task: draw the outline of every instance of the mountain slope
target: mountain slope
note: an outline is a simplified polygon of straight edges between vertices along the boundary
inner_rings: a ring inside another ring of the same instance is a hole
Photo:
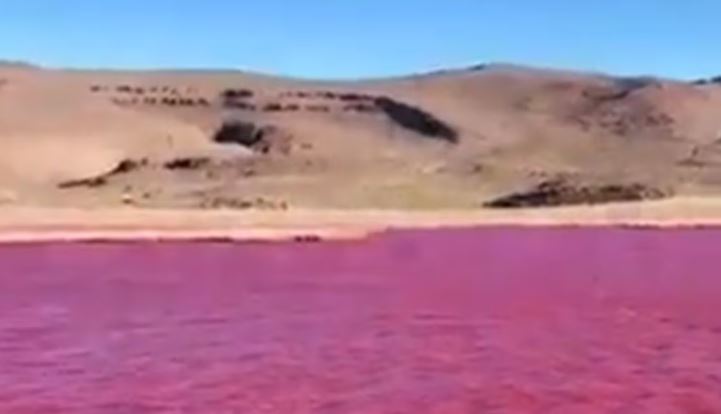
[[[56,206],[109,206],[123,204],[153,207],[244,208],[329,207],[386,207],[409,208],[511,206],[494,200],[534,199],[533,206],[639,200],[682,195],[715,195],[721,190],[721,87],[716,83],[694,84],[651,78],[616,78],[611,76],[496,65],[392,79],[350,82],[313,82],[234,72],[186,71],[121,72],[49,70],[15,65],[0,66],[0,139],[5,150],[0,154],[0,202]]]

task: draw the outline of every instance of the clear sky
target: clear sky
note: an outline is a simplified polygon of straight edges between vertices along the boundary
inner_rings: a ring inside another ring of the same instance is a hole
[[[652,74],[688,78],[721,73],[721,1],[717,0],[269,0],[0,0],[0,58],[26,60],[50,66],[71,67],[152,68],[171,67],[198,68],[234,68],[306,77],[350,78],[399,74],[488,62],[503,62],[606,71],[622,74]]]

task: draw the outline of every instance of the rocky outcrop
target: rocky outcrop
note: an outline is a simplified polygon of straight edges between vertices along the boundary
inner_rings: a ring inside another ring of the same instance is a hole
[[[253,123],[240,121],[231,121],[229,122],[225,122],[215,134],[213,138],[214,142],[222,144],[234,144],[246,147],[251,148],[259,144],[263,139],[263,129],[258,127]]]
[[[561,180],[545,181],[527,191],[513,193],[490,201],[484,204],[485,207],[499,209],[516,208],[549,207],[569,205],[588,205],[618,202],[624,202],[650,200],[663,198],[668,195],[661,190],[638,184],[578,185],[574,185]]]
[[[291,147],[291,137],[272,125],[260,126],[250,122],[238,121],[230,121],[224,123],[213,136],[213,141],[220,144],[230,144],[239,145],[253,150],[260,153],[267,154],[272,152],[276,153],[289,154]]]
[[[374,100],[375,105],[393,121],[403,127],[427,137],[435,138],[454,143],[458,142],[459,138],[458,133],[451,127],[424,110],[395,100],[387,97],[379,97]]]
[[[63,189],[69,189],[85,187],[88,188],[96,188],[106,185],[112,177],[132,172],[147,165],[148,161],[145,159],[140,160],[124,159],[119,162],[114,168],[100,175],[92,177],[62,182],[58,184],[58,188]]]
[[[242,88],[236,89],[229,88],[221,92],[221,98],[227,101],[229,100],[248,99],[254,97],[255,93],[251,90]]]

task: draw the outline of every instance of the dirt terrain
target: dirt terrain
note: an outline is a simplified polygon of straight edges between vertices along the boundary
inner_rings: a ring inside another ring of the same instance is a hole
[[[17,64],[0,65],[0,205],[18,207],[149,207],[163,209],[247,210],[328,209],[499,209],[592,204],[718,195],[721,191],[721,84],[715,77],[690,83],[650,77],[628,78],[501,65],[490,65],[389,79],[340,82],[305,81],[230,71],[158,71],[140,72],[55,70]]]

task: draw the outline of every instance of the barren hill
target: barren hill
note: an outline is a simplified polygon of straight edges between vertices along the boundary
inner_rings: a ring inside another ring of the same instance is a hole
[[[713,79],[692,83],[652,78],[627,78],[499,65],[491,65],[392,79],[349,82],[314,82],[227,71],[160,71],[138,72],[52,70],[17,64],[0,64],[0,202],[13,205],[101,207],[128,204],[142,207],[229,208],[239,209],[258,208],[504,208],[634,201],[684,195],[716,195],[721,193],[721,84]]]

